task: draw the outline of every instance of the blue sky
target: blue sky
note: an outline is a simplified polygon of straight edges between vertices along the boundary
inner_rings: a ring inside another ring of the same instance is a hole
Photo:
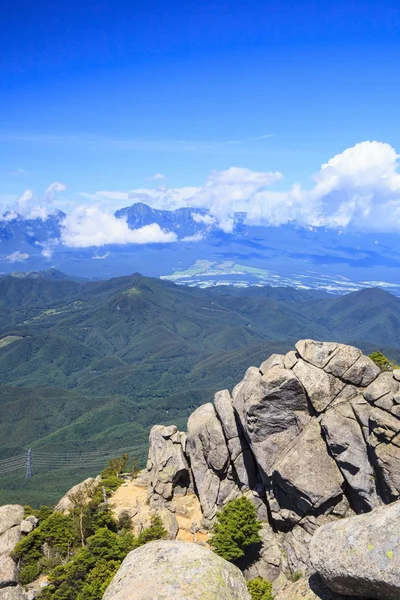
[[[212,170],[224,171],[233,166],[267,173],[278,171],[284,175],[272,184],[277,191],[300,181],[306,188],[313,184],[309,177],[333,156],[365,140],[383,141],[400,151],[399,89],[400,7],[395,1],[336,2],[232,1],[108,1],[30,2],[17,0],[2,8],[1,62],[0,193],[4,200],[20,195],[28,188],[40,196],[53,180],[65,184],[65,206],[82,201],[81,192],[93,194],[98,190],[127,190],[156,187],[162,180],[150,180],[155,173],[162,174],[167,187],[202,186]]]

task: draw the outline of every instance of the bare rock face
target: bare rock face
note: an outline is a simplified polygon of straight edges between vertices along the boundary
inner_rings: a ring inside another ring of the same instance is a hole
[[[300,359],[293,368],[294,373],[302,384],[313,407],[316,412],[320,413],[324,411],[345,387],[345,383],[341,380],[310,364]]]
[[[336,343],[325,342],[321,342],[309,339],[297,341],[295,346],[298,353],[303,359],[305,361],[319,368],[324,368],[338,349],[340,345]]]
[[[349,402],[340,402],[325,413],[320,421],[327,445],[349,487],[349,494],[351,502],[359,512],[367,511],[379,505],[380,501],[377,494],[373,468],[370,463],[361,427]]]
[[[301,579],[286,586],[275,596],[275,600],[366,600],[357,595],[357,599],[353,596],[344,596],[331,591],[323,582],[317,574],[312,575]]]
[[[24,510],[22,506],[18,505],[5,505],[0,508],[0,591],[3,590],[3,595],[6,600],[9,589],[17,585],[18,579],[18,570],[16,564],[11,556],[12,551],[21,538],[21,532],[20,525],[24,516]]]
[[[156,541],[145,545],[130,553],[123,562],[118,572],[104,594],[103,600],[189,600],[251,600],[242,574],[237,567],[221,558],[211,551],[200,545],[174,541]]]
[[[28,596],[24,593],[22,588],[18,585],[16,586],[9,587],[1,589],[0,590],[0,600],[28,600]]]
[[[400,497],[400,445],[398,441],[400,432],[400,419],[375,405],[369,413],[368,426],[369,431],[368,442],[371,454],[375,464],[375,470],[378,476],[381,487],[381,493],[385,502],[392,502]]]
[[[0,535],[12,527],[21,523],[24,518],[24,510],[22,506],[18,505],[5,505],[0,507]]]
[[[240,488],[253,488],[257,482],[257,468],[253,456],[233,408],[232,400],[228,390],[224,390],[215,394],[214,401],[214,406],[223,429],[224,434],[226,439],[231,462],[233,466],[238,484]]]
[[[320,426],[317,419],[313,416],[287,452],[281,458],[275,465],[272,475],[272,490],[280,508],[289,511],[287,518],[294,522],[300,521],[308,512],[316,512],[324,505],[333,506],[341,501],[343,497],[343,478],[335,462],[326,451],[325,443],[321,436]]]
[[[5,554],[0,554],[0,588],[6,588],[9,586],[15,586],[18,581],[18,571],[17,566],[13,559],[9,555]]]
[[[233,396],[233,405],[237,413],[249,444],[255,456],[262,479],[266,482],[274,464],[293,440],[297,437],[310,418],[307,399],[304,389],[296,375],[290,370],[278,366],[274,366],[262,376],[260,371],[247,373],[244,382],[235,388]]]
[[[0,555],[7,555],[11,554],[14,549],[16,545],[21,539],[21,530],[19,526],[14,526],[0,536]]]
[[[240,495],[240,491],[235,480],[226,439],[224,435],[221,423],[217,416],[214,406],[210,403],[199,407],[188,419],[187,444],[186,448],[196,489],[198,494],[205,519],[212,520],[215,516],[218,507],[223,505],[231,499]]]
[[[329,588],[338,594],[364,596],[378,600],[400,600],[400,503],[396,502],[390,506],[377,508],[370,513],[326,524],[317,531],[310,544],[310,552],[312,564]]]
[[[150,500],[151,505],[156,506],[173,498],[174,493],[185,494],[190,482],[189,475],[188,464],[184,453],[186,441],[186,434],[178,432],[176,426],[170,426],[166,427],[155,425],[150,432],[149,449],[149,454],[147,468],[149,472]]]
[[[55,511],[63,513],[67,513],[73,508],[73,504],[70,498],[70,496],[82,490],[88,489],[90,487],[95,485],[98,479],[95,478],[88,478],[80,483],[72,487],[61,499],[57,504],[54,509]]]

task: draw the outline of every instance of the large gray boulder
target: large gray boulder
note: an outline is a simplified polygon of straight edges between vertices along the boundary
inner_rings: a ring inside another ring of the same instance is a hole
[[[287,509],[287,518],[294,523],[301,520],[307,513],[319,511],[322,506],[333,506],[343,499],[343,477],[335,462],[327,452],[325,443],[321,436],[320,426],[317,419],[313,417],[300,434],[291,447],[275,465],[272,475],[273,494],[281,509]]]
[[[265,483],[267,483],[274,464],[299,434],[310,418],[307,398],[304,389],[296,375],[290,370],[278,366],[274,366],[262,375],[259,370],[248,370],[244,379],[235,389],[233,393],[233,405],[240,419],[242,427],[257,462],[260,473]]]
[[[253,456],[233,408],[232,399],[227,389],[216,393],[214,397],[214,406],[223,429],[227,443],[231,461],[235,472],[237,481],[240,488],[251,488],[255,486],[257,482],[257,468]]]
[[[361,427],[349,402],[340,402],[334,406],[323,415],[321,422],[322,430],[325,435],[325,439],[330,452],[338,465],[349,487],[349,495],[353,505],[361,513],[372,509],[380,504],[377,493],[373,468],[369,460],[367,445],[363,435]]]
[[[379,600],[400,600],[400,503],[396,502],[390,506],[380,507],[369,513],[329,523],[318,529],[310,543],[310,555],[313,566],[331,590],[340,594],[362,596]]]
[[[275,600],[364,600],[358,596],[356,597],[345,595],[347,596],[340,595],[333,592],[328,588],[326,586],[318,575],[314,573],[311,576],[302,578],[296,582],[290,583],[286,586],[275,596]]]
[[[5,554],[0,554],[0,588],[5,588],[9,586],[15,586],[18,581],[18,571],[17,566],[13,559],[9,555]]]
[[[348,383],[363,387],[367,386],[379,375],[380,371],[379,367],[368,357],[364,356],[360,350],[354,347],[342,344],[338,344],[333,342],[321,342],[308,339],[297,341],[296,348],[299,355],[308,363],[325,371],[325,372],[343,380]]]
[[[7,589],[11,586],[16,586],[18,581],[18,571],[17,566],[12,557],[11,554],[16,544],[20,541],[21,537],[20,523],[22,522],[24,515],[24,510],[22,506],[18,505],[5,505],[0,508],[0,589]]]
[[[21,523],[24,518],[24,510],[22,506],[18,505],[5,505],[0,507],[0,535],[12,527]]]
[[[103,600],[243,600],[251,600],[242,574],[237,567],[221,558],[206,548],[197,544],[173,541],[156,541],[145,545],[130,553],[123,562],[118,572],[104,594]]]
[[[341,380],[327,373],[321,369],[300,359],[293,368],[294,373],[302,384],[313,407],[317,413],[324,411],[345,387],[345,383]]]
[[[400,430],[400,419],[375,405],[370,411],[368,417],[368,441],[371,455],[375,465],[375,468],[385,502],[392,502],[400,497],[400,447],[395,439],[399,436]]]
[[[72,487],[60,500],[57,504],[54,509],[55,511],[63,513],[67,513],[73,509],[73,503],[71,499],[74,495],[83,491],[89,496],[90,490],[94,489],[95,485],[100,481],[100,477],[98,478],[88,478]]]
[[[324,368],[336,353],[340,345],[333,342],[322,342],[310,339],[304,339],[298,341],[295,346],[298,353],[303,359],[305,361],[319,368]]]
[[[220,421],[212,404],[208,403],[199,407],[190,416],[188,421],[186,450],[188,455],[196,489],[198,494],[204,518],[211,521],[216,515],[217,508],[240,494],[239,488],[235,480],[226,439]]]
[[[21,530],[19,526],[14,526],[0,536],[0,555],[7,554],[7,555],[11,554],[14,549],[16,545],[21,539]]]
[[[16,586],[9,587],[1,589],[0,590],[0,600],[28,600],[29,596],[25,595],[25,594],[22,588],[18,585]]]
[[[175,426],[162,426],[156,425],[151,429],[149,441],[149,451],[147,467],[149,474],[149,493],[151,505],[156,505],[164,502],[169,501],[173,498],[174,493],[185,494],[190,482],[189,477],[189,467],[184,453],[186,442],[186,435],[178,431]]]

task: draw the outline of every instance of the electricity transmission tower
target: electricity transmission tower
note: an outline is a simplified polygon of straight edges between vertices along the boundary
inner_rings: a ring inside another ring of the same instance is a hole
[[[28,451],[27,458],[26,469],[26,473],[25,477],[26,479],[30,479],[32,476],[32,452],[30,448]]]

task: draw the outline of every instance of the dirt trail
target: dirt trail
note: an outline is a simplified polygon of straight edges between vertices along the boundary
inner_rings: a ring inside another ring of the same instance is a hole
[[[127,511],[132,516],[133,524],[133,531],[137,534],[144,527],[149,525],[151,517],[156,512],[149,505],[147,501],[147,487],[146,482],[139,478],[137,480],[127,481],[120,486],[113,495],[110,501],[115,516],[118,517],[122,512]],[[168,504],[170,504],[178,522],[179,530],[176,539],[188,542],[207,543],[209,536],[204,530],[193,532],[200,527],[202,516],[200,505],[197,497],[192,492],[184,496],[177,496]]]

